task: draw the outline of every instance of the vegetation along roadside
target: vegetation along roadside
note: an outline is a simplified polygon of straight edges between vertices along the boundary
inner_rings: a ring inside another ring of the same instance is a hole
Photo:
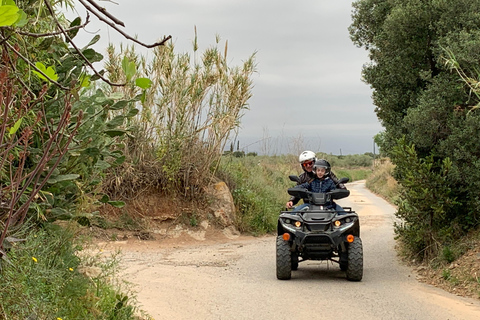
[[[238,66],[229,66],[228,47],[218,36],[215,45],[200,53],[195,35],[192,55],[176,53],[168,35],[153,45],[153,58],[148,60],[131,47],[109,47],[105,58],[91,47],[100,39],[95,35],[86,46],[75,46],[75,37],[88,22],[79,18],[68,21],[61,11],[74,5],[71,0],[3,0],[0,7],[0,96],[1,100],[0,135],[1,152],[0,165],[0,272],[3,285],[0,289],[0,316],[7,319],[27,318],[54,319],[133,319],[141,314],[127,285],[115,281],[117,257],[91,256],[78,226],[105,228],[111,226],[142,230],[142,220],[126,211],[125,204],[140,195],[159,193],[181,205],[205,202],[203,190],[215,176],[227,182],[232,192],[238,213],[235,223],[240,231],[263,235],[274,230],[276,217],[288,198],[284,190],[292,185],[287,176],[301,172],[295,155],[238,157],[222,154],[229,137],[234,136],[250,99],[256,65],[254,53]],[[372,88],[377,115],[386,130],[374,138],[384,158],[370,176],[372,155],[343,156],[319,155],[330,161],[336,174],[356,180],[367,179],[367,186],[398,206],[397,215],[401,222],[395,225],[400,252],[407,262],[415,265],[422,279],[457,293],[480,298],[479,279],[480,145],[476,138],[480,127],[478,62],[480,58],[479,25],[480,2],[476,0],[426,1],[354,1],[350,32],[353,43],[369,51],[370,62],[364,65],[363,78]],[[201,213],[191,210],[185,217],[186,223],[195,226]],[[121,213],[111,222],[103,215],[105,207]],[[167,218],[179,223],[184,211]],[[92,66],[104,61],[104,69],[98,71]]]

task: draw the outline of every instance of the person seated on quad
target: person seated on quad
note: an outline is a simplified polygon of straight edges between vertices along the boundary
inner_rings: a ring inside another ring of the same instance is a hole
[[[314,152],[306,150],[302,152],[299,156],[299,161],[304,172],[299,175],[299,181],[297,185],[315,180],[316,176],[313,170],[314,165],[317,160],[316,156]],[[338,184],[339,179],[335,175],[334,173],[330,171],[329,176],[337,186],[337,188],[346,189],[346,187],[342,184]],[[290,209],[302,199],[291,196],[290,200],[286,204],[286,208]],[[322,160],[326,162],[329,168],[330,165],[327,160],[321,159],[317,159]]]
[[[297,185],[301,188],[305,188],[310,191],[316,193],[326,193],[337,189],[337,185],[330,176],[331,172],[331,168],[329,162],[323,159],[315,161],[312,172],[314,172],[315,176],[313,180]],[[340,215],[345,213],[342,207],[337,204],[331,199],[330,202],[326,204],[326,209],[335,209],[338,213]],[[299,206],[292,211],[298,211],[304,208],[310,204],[306,203]],[[345,189],[344,185],[342,189]]]

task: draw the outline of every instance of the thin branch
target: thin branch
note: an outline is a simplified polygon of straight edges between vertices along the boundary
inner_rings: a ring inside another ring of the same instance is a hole
[[[16,31],[18,34],[37,38],[46,37],[62,34],[64,33],[61,31],[52,32],[46,33],[32,33],[28,32]],[[65,32],[69,32],[75,30],[81,29],[85,27],[90,22],[89,20],[90,16],[87,12],[87,14],[85,22],[86,23],[66,29],[65,28]]]
[[[6,42],[8,41],[8,40],[11,36],[11,34],[6,37],[4,37],[3,31],[1,34],[2,34],[2,38],[4,38],[0,41],[0,45],[2,45]]]
[[[104,22],[105,23],[110,26],[126,38],[134,42],[138,43],[138,44],[147,48],[151,48],[166,44],[164,43],[170,39],[171,39],[171,35],[164,37],[164,39],[159,42],[153,43],[155,44],[148,45],[142,42],[141,42],[125,33],[112,23],[108,21],[96,12],[83,0],[79,0],[86,9],[92,13],[97,16],[97,18]]]
[[[105,8],[101,7],[96,3],[92,0],[87,0],[88,2],[104,15],[106,16],[110,19],[115,23],[122,26],[123,27],[125,27],[124,23],[109,13],[107,11]]]
[[[22,225],[27,213],[27,210],[30,204],[33,200],[36,194],[41,191],[44,186],[47,182],[61,161],[68,150],[70,144],[73,138],[77,132],[83,116],[83,112],[80,111],[77,122],[75,127],[72,131],[65,145],[58,155],[56,162],[50,167],[48,172],[42,181],[38,184],[38,178],[34,186],[35,186],[30,195],[28,199],[18,210],[11,218],[18,218],[17,215],[21,214],[20,218],[20,222]],[[71,106],[70,104],[69,113],[71,110]]]
[[[52,79],[48,76],[42,71],[33,64],[29,59],[25,57],[12,46],[7,42],[3,43],[11,50],[17,54],[20,58],[26,62],[34,69],[43,76],[51,82],[56,85],[60,88],[64,90],[69,90],[69,88],[67,87],[65,87],[56,81]],[[5,39],[2,35],[2,39],[1,40]]]
[[[103,81],[112,86],[116,86],[121,87],[126,85],[126,83],[118,84],[117,83],[113,83],[99,73],[92,64],[84,55],[81,51],[65,31],[57,19],[52,7],[51,6],[50,1],[46,0],[44,2],[50,13],[57,25],[64,35],[66,39],[66,42],[70,43],[77,52],[87,64],[95,74],[96,75]]]
[[[31,96],[32,96],[35,100],[36,96],[30,88],[21,78],[22,77],[17,77],[17,80],[21,83],[25,90],[27,90]],[[8,62],[9,64],[15,72],[16,73],[18,73],[15,65],[10,57],[10,55],[6,55],[8,56]],[[8,51],[3,42],[3,46],[6,52]],[[9,39],[7,38],[6,38],[5,41]]]

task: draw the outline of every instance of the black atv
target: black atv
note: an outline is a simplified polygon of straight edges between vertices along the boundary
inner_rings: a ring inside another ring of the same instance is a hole
[[[282,211],[278,220],[276,246],[276,270],[277,278],[281,280],[287,280],[291,278],[291,271],[298,269],[299,262],[307,260],[330,260],[339,264],[341,270],[346,272],[346,278],[351,281],[361,281],[363,274],[363,249],[360,234],[359,216],[349,207],[345,207],[343,212],[338,212],[334,209],[326,209],[325,204],[331,200],[345,198],[351,193],[345,189],[336,189],[328,193],[314,193],[303,188],[295,187],[287,190],[290,195],[303,199],[308,206],[299,211]],[[298,182],[298,177],[290,175],[290,180]],[[348,178],[342,178],[338,183],[348,183]]]

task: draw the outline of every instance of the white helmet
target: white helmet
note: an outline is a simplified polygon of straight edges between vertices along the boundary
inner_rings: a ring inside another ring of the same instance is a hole
[[[310,161],[314,161],[316,160],[316,156],[314,152],[310,151],[303,151],[299,156],[299,160],[300,164],[302,164],[307,161],[312,160]]]

